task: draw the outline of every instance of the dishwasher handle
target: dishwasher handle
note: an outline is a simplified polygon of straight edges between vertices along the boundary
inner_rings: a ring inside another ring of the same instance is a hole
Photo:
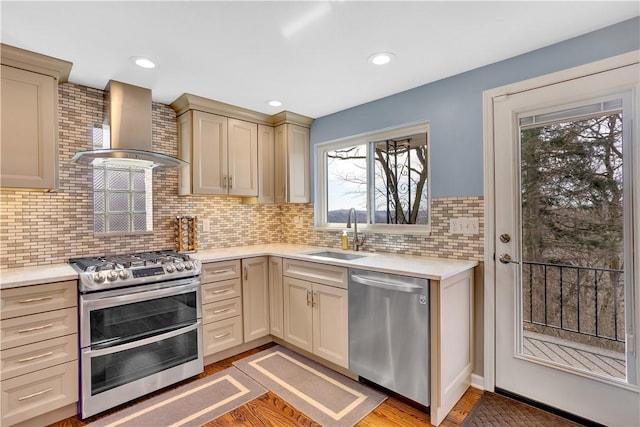
[[[409,293],[422,293],[424,287],[406,284],[402,284],[393,282],[376,280],[358,275],[351,275],[351,280],[356,283],[362,284],[363,285],[375,287],[392,291],[397,291]]]

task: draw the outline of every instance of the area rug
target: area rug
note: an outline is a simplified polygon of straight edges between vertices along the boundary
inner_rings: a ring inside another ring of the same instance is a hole
[[[544,411],[529,405],[494,393],[484,392],[481,397],[467,417],[463,420],[461,427],[515,426],[526,427],[533,426],[546,427],[559,427],[564,426],[571,427],[580,425],[566,419]]]
[[[249,357],[235,362],[234,365],[295,408],[316,422],[326,427],[338,426],[349,427],[354,425],[372,411],[385,400],[387,396],[360,383],[320,365],[281,346],[276,346]]]
[[[92,427],[112,427],[121,426],[125,427],[192,426],[199,426],[220,416],[268,392],[264,388],[239,370],[234,367],[230,367],[213,375],[195,381],[129,407],[89,424]]]

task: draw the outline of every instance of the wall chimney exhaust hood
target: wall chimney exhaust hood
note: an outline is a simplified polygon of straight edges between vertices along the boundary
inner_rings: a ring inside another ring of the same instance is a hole
[[[105,89],[104,108],[104,128],[109,130],[110,137],[103,138],[101,145],[94,144],[94,149],[85,151],[79,151],[72,157],[71,162],[83,164],[120,166],[124,165],[148,168],[174,168],[184,166],[189,163],[170,156],[152,151],[152,103],[151,90],[111,80]]]

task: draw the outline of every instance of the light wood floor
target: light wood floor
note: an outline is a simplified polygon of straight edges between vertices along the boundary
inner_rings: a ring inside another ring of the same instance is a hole
[[[298,427],[319,425],[298,411],[273,393],[269,392],[256,399],[206,424],[207,427],[238,426],[285,426]],[[379,427],[383,426],[400,427],[429,425],[429,415],[393,397],[390,397],[356,425],[360,427]],[[456,405],[440,426],[447,427],[458,426],[468,414],[481,396],[483,392],[471,387]],[[227,359],[206,366],[205,371],[193,380],[211,375],[232,366],[234,361],[259,352],[275,344],[271,343]],[[77,417],[72,417],[51,425],[55,427],[80,427],[116,411],[120,407],[115,410],[105,412],[99,416],[81,420]],[[158,393],[145,397],[150,398]]]

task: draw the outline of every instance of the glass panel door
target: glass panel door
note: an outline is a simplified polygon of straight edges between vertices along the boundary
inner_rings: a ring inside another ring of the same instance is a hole
[[[491,267],[495,272],[495,389],[517,395],[605,425],[640,425],[640,391],[638,376],[640,346],[635,332],[640,320],[638,313],[638,253],[637,228],[640,224],[637,187],[640,164],[637,141],[639,66],[635,64],[584,76],[493,97],[494,137],[494,217],[495,262]]]
[[[623,124],[622,99],[607,101],[539,115],[520,118],[520,165],[522,244],[522,299],[522,355],[596,374],[626,379],[625,335],[624,252],[624,199]]]

